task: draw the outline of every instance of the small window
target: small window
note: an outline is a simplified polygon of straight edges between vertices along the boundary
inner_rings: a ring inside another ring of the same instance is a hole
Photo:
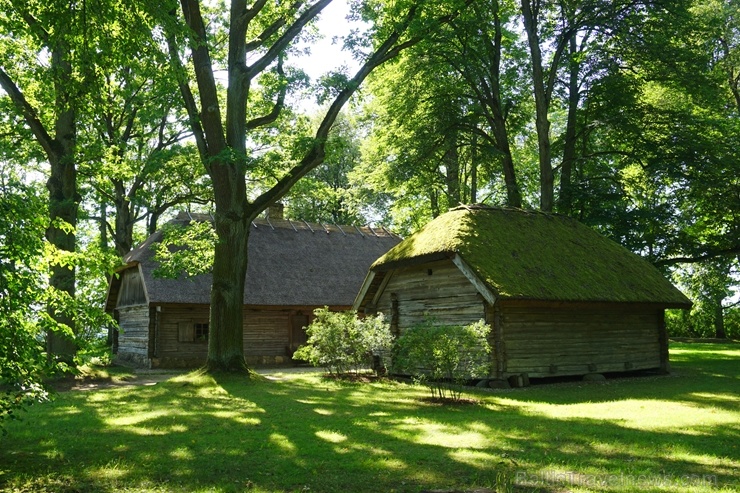
[[[180,322],[178,329],[178,342],[208,342],[209,327],[209,323],[204,323],[202,322],[198,323]]]
[[[194,323],[194,337],[196,342],[204,342],[208,340],[209,328],[209,323]]]

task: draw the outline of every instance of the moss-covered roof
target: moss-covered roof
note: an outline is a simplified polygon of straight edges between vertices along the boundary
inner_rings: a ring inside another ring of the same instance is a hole
[[[691,302],[663,276],[652,264],[618,244],[574,220],[563,216],[513,209],[504,209],[481,206],[462,206],[436,218],[419,231],[394,247],[372,265],[373,270],[387,270],[395,266],[445,255],[458,254],[491,289],[499,299],[660,303],[673,306],[688,306]]]

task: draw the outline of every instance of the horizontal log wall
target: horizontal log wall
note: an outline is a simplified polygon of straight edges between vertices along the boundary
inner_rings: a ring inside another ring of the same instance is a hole
[[[290,343],[290,317],[294,310],[287,309],[283,310],[260,310],[246,309],[244,313],[244,348],[245,356],[287,356]]]
[[[528,373],[530,377],[541,377],[625,371],[660,367],[659,323],[662,318],[662,310],[634,305],[606,308],[590,308],[586,306],[568,307],[507,306],[503,304],[501,308],[500,321],[503,340],[504,374]]]
[[[316,307],[307,307],[263,308],[244,308],[244,348],[245,358],[249,364],[265,364],[286,363],[290,361],[291,350],[292,315],[299,313],[313,319],[312,312]],[[209,323],[209,307],[205,305],[162,305],[158,312],[152,311],[157,319],[157,337],[154,345],[152,365],[162,367],[192,367],[204,364],[207,356],[208,346],[206,341],[180,341],[179,332],[181,323]],[[348,307],[332,307],[338,309],[345,309]]]
[[[119,329],[117,358],[121,360],[131,362],[141,366],[149,366],[149,339],[150,317],[150,308],[146,305],[138,305],[118,308]]]
[[[205,364],[208,350],[207,341],[190,341],[180,342],[179,337],[180,324],[209,323],[209,305],[166,305],[160,307],[160,311],[156,313],[158,319],[157,336],[154,353],[155,365],[163,367],[180,367],[199,366]]]
[[[398,306],[398,326],[400,331],[418,324],[427,319],[434,319],[438,324],[467,325],[485,317],[484,302],[474,287],[452,262],[444,261],[413,268],[400,269],[393,272],[391,279],[385,287],[377,303],[377,311],[382,312],[389,322],[392,318],[391,294],[397,294]]]

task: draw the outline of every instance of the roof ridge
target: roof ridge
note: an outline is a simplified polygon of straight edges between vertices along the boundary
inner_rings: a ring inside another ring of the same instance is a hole
[[[383,225],[373,227],[368,224],[363,225],[351,224],[339,224],[335,222],[313,221],[308,221],[301,219],[293,219],[287,218],[279,219],[258,217],[253,220],[251,224],[256,228],[263,225],[268,226],[273,230],[277,228],[288,229],[292,229],[297,232],[307,228],[312,232],[323,232],[327,234],[337,232],[343,235],[358,233],[363,236],[376,237],[392,237],[401,238],[401,236],[391,231]],[[210,213],[199,213],[187,211],[179,211],[177,215],[168,222],[168,224],[173,223],[196,221],[206,221],[213,222],[215,217]]]

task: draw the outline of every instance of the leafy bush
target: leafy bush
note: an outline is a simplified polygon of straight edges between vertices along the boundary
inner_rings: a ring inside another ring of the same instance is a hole
[[[428,386],[434,398],[459,400],[461,396],[461,388],[465,381],[478,377],[488,375],[490,363],[489,356],[491,348],[487,338],[491,328],[481,320],[475,323],[465,326],[434,325],[432,320],[408,329],[398,338],[394,347],[393,364],[393,372],[411,375],[414,380]]]
[[[388,350],[391,346],[393,338],[389,326],[384,320],[383,316],[358,318],[354,311],[332,312],[327,307],[314,310],[315,320],[307,327],[308,340],[306,344],[298,348],[293,358],[308,361],[311,365],[325,368],[330,374],[339,375],[352,370],[356,372],[371,363],[373,355]]]

